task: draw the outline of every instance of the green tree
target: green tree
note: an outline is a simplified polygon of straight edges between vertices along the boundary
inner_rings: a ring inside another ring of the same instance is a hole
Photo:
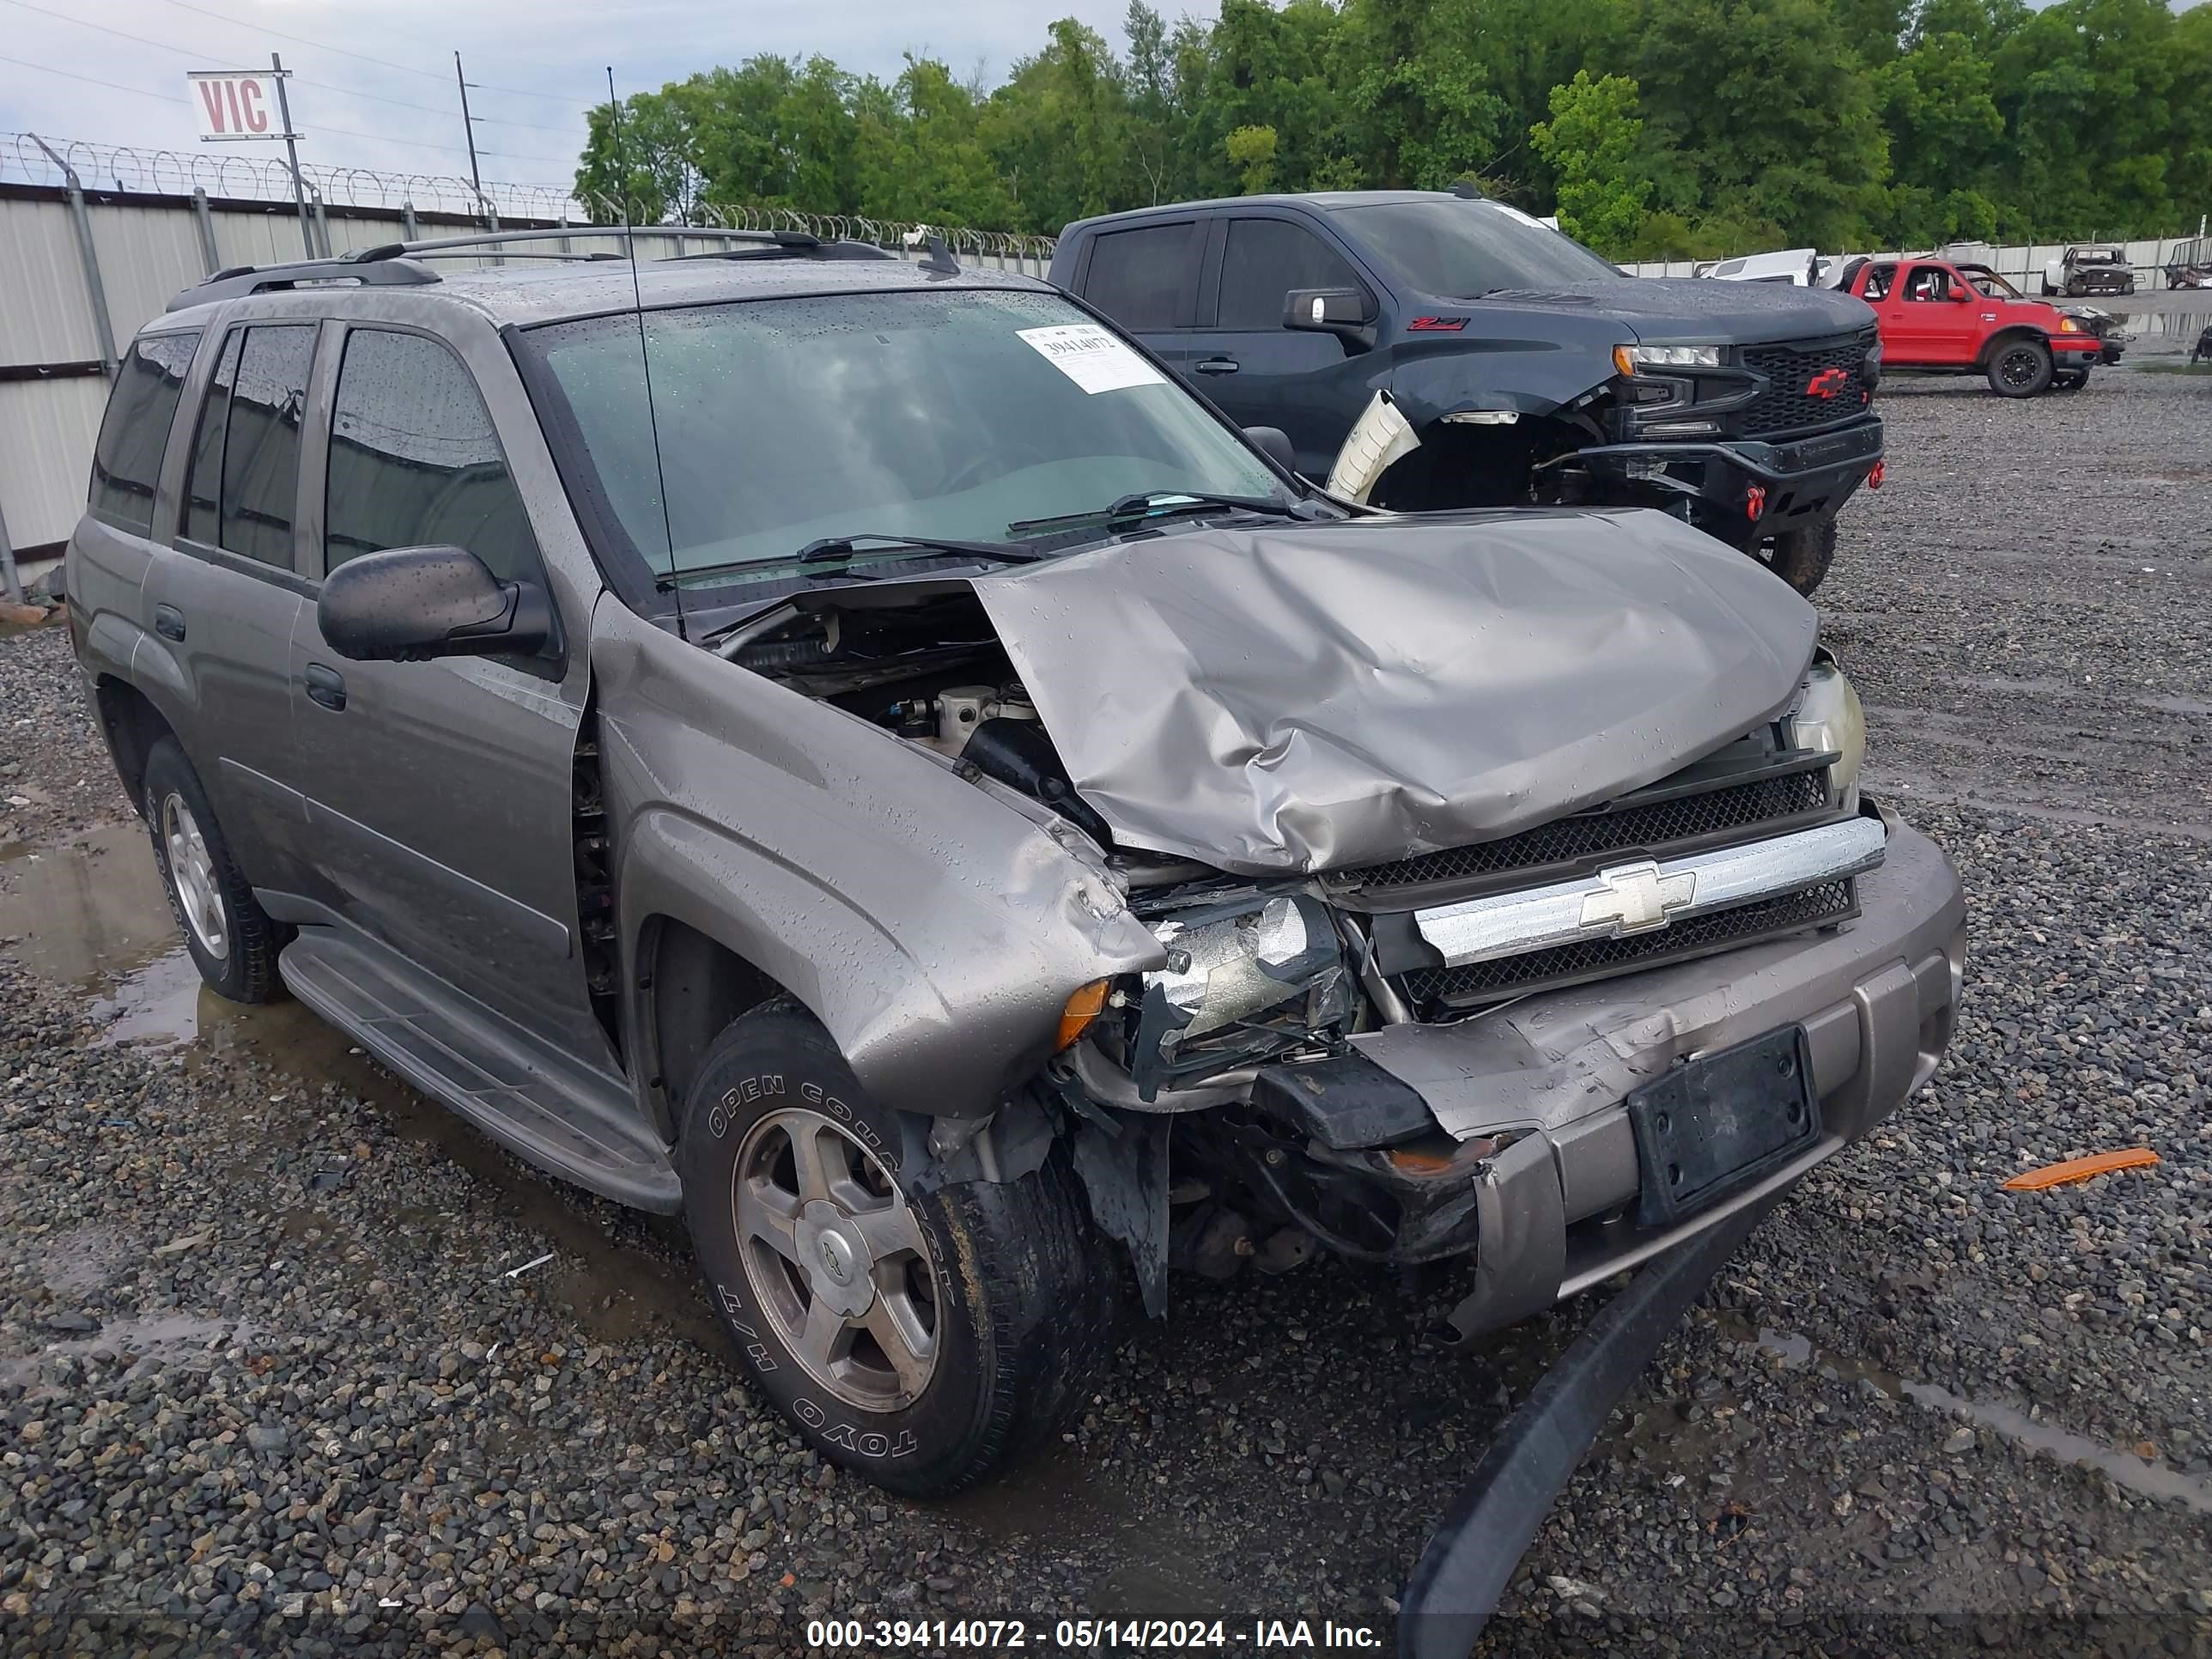
[[[1249,126],[1238,128],[1228,135],[1224,145],[1230,161],[1237,168],[1242,194],[1262,194],[1273,190],[1277,137],[1274,129],[1266,126]]]
[[[1559,217],[1563,229],[1601,252],[1623,258],[1640,231],[1652,185],[1643,158],[1643,130],[1637,84],[1627,77],[1610,74],[1595,81],[1586,69],[1577,70],[1571,82],[1553,88],[1549,100],[1551,120],[1533,126],[1530,137],[1535,149],[1556,171]]]

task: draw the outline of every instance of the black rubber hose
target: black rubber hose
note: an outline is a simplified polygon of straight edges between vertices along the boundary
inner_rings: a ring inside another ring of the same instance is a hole
[[[1401,1659],[1467,1659],[1542,1521],[1622,1395],[1650,1363],[1668,1334],[1723,1264],[1779,1200],[1779,1192],[1753,1204],[1652,1261],[1597,1313],[1493,1438],[1468,1482],[1432,1532],[1401,1599],[1398,1649]]]

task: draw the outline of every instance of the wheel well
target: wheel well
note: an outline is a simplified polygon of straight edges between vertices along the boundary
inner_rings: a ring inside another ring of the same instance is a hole
[[[652,1081],[657,1109],[672,1134],[680,1131],[683,1105],[706,1050],[732,1019],[785,992],[780,984],[736,952],[679,920],[658,915],[647,921],[641,939],[639,962],[653,1052]]]
[[[143,811],[143,779],[150,749],[161,738],[173,735],[172,729],[145,695],[126,681],[103,676],[96,684],[94,696],[96,708],[118,772],[134,811]]]
[[[1530,499],[1530,468],[1538,461],[1583,447],[1592,438],[1568,422],[1548,416],[1525,416],[1510,424],[1480,425],[1435,421],[1420,432],[1421,445],[1390,465],[1370,494],[1375,505],[1403,511],[1518,505]]]
[[[2008,328],[1991,337],[1983,348],[1977,367],[1985,369],[2000,349],[2021,339],[2031,339],[2048,348],[2048,335],[2045,331],[2024,325],[2019,325]]]

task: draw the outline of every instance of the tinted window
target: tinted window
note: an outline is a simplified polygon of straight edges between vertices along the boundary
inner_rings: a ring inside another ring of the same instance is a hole
[[[218,539],[222,471],[226,428],[244,331],[233,330],[225,339],[218,362],[211,375],[196,427],[180,534],[188,538],[213,546]]]
[[[1874,266],[1868,271],[1862,290],[1862,298],[1869,302],[1879,301],[1887,298],[1895,276],[1896,267],[1886,264]]]
[[[348,335],[336,398],[327,478],[325,569],[366,552],[444,543],[472,551],[503,580],[537,579],[538,562],[521,499],[510,477],[483,402],[467,368],[448,348],[422,336],[359,328]]]
[[[227,341],[197,423],[184,532],[187,537],[276,568],[293,568],[292,525],[295,505],[301,419],[316,336],[313,325],[254,325],[234,331]]]
[[[135,343],[119,367],[96,445],[88,504],[94,516],[111,525],[143,535],[149,532],[155,483],[187,369],[200,335],[196,332],[142,338]]]
[[[1096,238],[1085,280],[1085,298],[1132,331],[1165,330],[1176,326],[1177,306],[1184,288],[1188,255],[1196,225],[1188,223],[1115,232]]]
[[[1348,239],[1373,254],[1414,288],[1438,296],[1474,300],[1499,290],[1632,279],[1576,242],[1519,211],[1490,201],[1437,198],[1330,209]]]
[[[1316,234],[1288,221],[1255,218],[1233,220],[1228,227],[1220,288],[1218,327],[1224,330],[1279,329],[1283,324],[1286,293],[1294,289],[1364,288],[1348,263]]]

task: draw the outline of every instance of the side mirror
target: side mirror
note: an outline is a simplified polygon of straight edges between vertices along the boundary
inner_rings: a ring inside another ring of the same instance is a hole
[[[324,638],[337,654],[350,659],[417,661],[458,655],[532,654],[543,651],[555,633],[550,598],[534,582],[501,582],[478,557],[461,547],[441,544],[396,549],[365,555],[340,564],[324,581],[317,617]]]
[[[1952,291],[1949,297],[1954,303],[1966,304],[1972,303],[1978,296],[1972,290],[1966,289],[1959,289]]]
[[[1289,330],[1331,333],[1362,349],[1370,349],[1375,343],[1373,303],[1367,295],[1358,288],[1293,289],[1286,294],[1283,326]]]
[[[1295,451],[1287,434],[1278,426],[1246,426],[1241,429],[1248,441],[1285,472],[1295,475],[1297,471]]]

